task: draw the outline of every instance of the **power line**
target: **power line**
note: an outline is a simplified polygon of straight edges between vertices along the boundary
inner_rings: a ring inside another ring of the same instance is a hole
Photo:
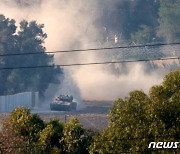
[[[46,54],[44,53],[48,54],[63,53],[79,52],[95,51],[105,50],[120,49],[138,48],[149,47],[164,46],[180,45],[180,42],[175,42],[173,43],[161,43],[151,44],[135,45],[125,46],[109,47],[93,48],[84,49],[80,49],[64,50],[53,51],[47,52],[33,52],[21,53],[5,54],[0,54],[0,57],[14,56],[27,55],[31,55]]]
[[[145,13],[149,13],[154,14],[152,13],[156,14],[159,12],[148,10],[142,10],[134,9],[134,10],[119,8],[109,8],[107,9],[106,10],[106,11],[110,11],[111,14],[113,10],[114,11],[117,11],[115,12],[119,11],[131,13],[133,12],[134,14],[134,12],[137,13],[135,12],[143,13],[141,12]]]
[[[8,67],[0,68],[0,70],[6,70],[21,69],[27,69],[42,68],[60,67],[65,67],[80,66],[96,65],[114,64],[127,63],[143,62],[154,61],[158,61],[163,60],[161,61],[170,60],[179,60],[180,58],[180,57],[166,57],[168,58],[164,58],[150,59],[146,59],[132,60],[116,61],[99,62],[85,63],[81,63],[67,64],[51,65],[45,65],[35,66],[31,66],[15,67]]]

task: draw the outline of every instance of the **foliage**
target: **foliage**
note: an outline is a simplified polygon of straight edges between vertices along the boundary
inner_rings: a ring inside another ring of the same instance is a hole
[[[177,42],[180,38],[180,19],[180,4],[180,0],[135,0],[137,1],[132,0],[130,1],[116,1],[115,6],[116,7],[112,7],[113,3],[112,4],[108,2],[105,8],[103,18],[102,16],[103,27],[107,27],[105,31],[106,35],[105,38],[113,32],[113,36],[118,35],[120,39],[124,39],[129,41],[142,44],[143,43],[151,43],[156,42],[163,41],[163,39],[168,42]],[[144,26],[146,27],[141,27]]]
[[[10,67],[35,66],[41,66],[53,64],[53,55],[49,55],[45,53],[45,48],[43,46],[44,40],[48,37],[43,31],[44,25],[38,24],[34,21],[29,22],[25,21],[21,21],[19,30],[17,32],[17,28],[15,24],[15,20],[11,20],[0,14],[0,54],[25,54],[30,52],[33,53],[44,52],[43,54],[27,55],[16,56],[10,57],[12,56],[0,57],[0,64],[2,68]],[[61,68],[57,67],[52,67],[50,68],[46,68],[42,69],[38,68],[34,69],[25,69],[3,70],[0,73],[0,83],[7,83],[5,84],[1,84],[0,89],[0,95],[12,94],[20,92],[29,91],[39,91],[42,96],[50,83],[58,83],[60,82],[57,76],[62,74]]]
[[[129,96],[124,99],[120,99],[116,101],[110,113],[109,117],[110,119],[108,127],[95,137],[94,138],[94,142],[91,146],[90,153],[108,153],[131,152],[140,151],[144,153],[150,152],[148,148],[149,142],[156,141],[176,141],[180,139],[180,98],[180,93],[179,95],[180,87],[180,69],[165,76],[164,80],[162,85],[152,87],[150,90],[149,96],[141,91],[134,91],[129,94]]]
[[[73,154],[82,153],[84,154],[89,153],[88,150],[89,147],[91,142],[92,136],[90,135],[94,134],[89,131],[86,131],[86,130],[81,127],[83,126],[81,126],[76,118],[71,118],[69,122],[65,125],[63,138],[60,141],[61,144],[63,144],[63,152],[61,153]]]
[[[129,97],[128,97],[124,100],[120,99],[116,101],[110,113],[110,118],[109,127],[104,130],[100,135],[95,138],[94,144],[91,145],[91,153],[112,153],[125,152],[129,151],[131,152],[146,148],[148,143],[151,136],[151,132],[149,132],[149,127],[151,124],[151,120],[149,116],[147,116],[148,112],[149,103],[150,101],[148,96],[141,91],[135,91],[130,93]],[[133,138],[145,138],[137,141]]]
[[[63,123],[58,120],[54,120],[56,119],[52,120],[46,124],[46,126],[43,130],[39,132],[39,143],[43,145],[46,145],[46,147],[50,147],[49,146],[53,149],[60,152],[60,149],[62,149],[62,145],[59,142],[59,141],[62,137],[63,135],[64,123]]]
[[[180,1],[178,0],[170,0],[172,1],[166,0],[160,0],[159,18],[159,27],[158,34],[161,38],[162,37],[167,40],[165,41],[171,42],[179,40],[180,36],[180,21],[177,19],[180,19]]]
[[[16,133],[21,136],[23,136],[26,140],[27,144],[29,144],[37,142],[38,138],[38,134],[45,126],[44,122],[40,118],[39,116],[35,114],[31,114],[29,109],[20,107],[18,107],[12,112],[10,118],[10,122],[12,125],[14,129],[15,133]]]
[[[152,101],[152,106],[154,110],[155,115],[161,120],[164,125],[164,131],[165,129],[164,135],[168,135],[172,136],[177,139],[179,139],[180,137],[180,93],[180,68],[179,70],[172,72],[165,76],[164,80],[162,84],[162,85],[152,87],[150,94]]]
[[[139,30],[133,34],[131,34],[131,38],[134,43],[135,41],[135,44],[147,44],[153,42],[153,39],[155,39],[155,35],[152,29],[150,29],[152,28],[145,25],[142,25],[140,30]]]
[[[13,126],[12,125],[8,120],[4,120],[3,123],[2,132],[0,132],[0,153],[6,153],[10,154],[12,153],[16,153],[16,150],[18,149],[12,148],[7,148],[10,147],[16,147],[23,146],[21,147],[25,146],[25,139],[21,136],[20,135],[15,133],[14,130]],[[19,152],[21,152],[20,150]]]
[[[13,147],[19,147],[19,145],[24,146],[30,146],[34,147],[34,150],[42,151],[46,153],[68,153],[66,154],[73,153],[88,153],[89,147],[92,141],[92,137],[94,136],[94,132],[90,130],[86,130],[81,126],[76,118],[71,118],[69,122],[65,124],[55,119],[51,120],[45,124],[37,114],[31,114],[29,109],[20,107],[17,107],[11,114],[9,118],[3,124],[3,128],[1,133],[0,131],[0,146],[4,146],[7,151],[6,147],[12,146]],[[25,150],[27,151],[32,149],[26,149],[20,148],[20,150]],[[11,151],[17,148],[13,148],[9,150]]]
[[[102,18],[105,26],[107,30],[106,30],[108,35],[111,32],[115,32],[116,36],[118,33],[122,38],[127,40],[131,39],[131,35],[141,30],[141,25],[145,25],[149,27],[155,32],[156,31],[155,29],[157,25],[158,27],[158,17],[159,1],[155,0],[138,0],[134,1],[132,0],[130,1],[120,1],[112,2],[112,4],[116,3],[115,7],[111,7],[111,4],[108,0],[106,10],[104,10],[104,15]]]

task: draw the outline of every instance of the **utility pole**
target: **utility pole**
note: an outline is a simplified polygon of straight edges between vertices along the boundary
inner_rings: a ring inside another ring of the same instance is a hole
[[[65,124],[67,122],[66,111],[65,112],[65,118],[64,116],[65,120],[64,118]]]

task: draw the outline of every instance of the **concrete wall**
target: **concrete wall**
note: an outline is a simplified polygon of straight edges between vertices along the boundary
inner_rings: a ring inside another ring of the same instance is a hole
[[[31,109],[31,108],[36,107],[38,106],[39,96],[38,92],[22,92],[24,93],[20,93],[12,95],[0,96],[0,112],[3,113],[11,112],[14,109],[19,106],[27,107]]]

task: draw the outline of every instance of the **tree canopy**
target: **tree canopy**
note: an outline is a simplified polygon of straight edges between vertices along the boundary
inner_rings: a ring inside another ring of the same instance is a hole
[[[134,91],[130,92],[129,96],[124,99],[118,99],[111,110],[109,117],[109,124],[107,128],[94,138],[94,142],[91,146],[91,150],[90,153],[109,153],[128,152],[132,153],[136,151],[146,153],[150,152],[150,149],[148,149],[148,144],[153,141],[172,141],[177,142],[180,138],[180,98],[180,68],[178,71],[172,72],[165,76],[163,83],[160,85],[154,86],[150,89],[149,96],[142,91]]]
[[[159,27],[158,34],[159,36],[164,38],[166,41],[170,42],[174,41],[178,41],[180,38],[180,20],[180,1],[178,0],[170,0],[172,1],[166,0],[160,0],[159,17]]]
[[[180,21],[176,19],[180,19],[180,0],[134,0],[120,1],[116,1],[111,3],[108,0],[102,17],[103,25],[106,29],[106,32],[109,37],[111,33],[120,37],[119,40],[121,41],[123,40],[135,42],[139,44],[147,43],[160,42],[160,41],[171,42],[178,41],[180,37],[180,29],[179,31]],[[113,3],[116,5],[112,7]]]
[[[73,117],[69,119],[67,123],[62,122],[57,119],[52,119],[49,121],[44,121],[36,114],[31,114],[29,109],[21,107],[19,107],[11,112],[10,117],[3,122],[3,126],[0,132],[0,152],[21,153],[21,149],[27,152],[32,149],[26,149],[26,147],[36,147],[33,149],[43,152],[70,154],[82,153],[84,154],[88,153],[89,147],[92,140],[92,136],[94,135],[93,131],[84,129],[77,119]],[[21,147],[19,152],[17,147]],[[7,148],[11,146],[15,148]]]
[[[43,32],[44,25],[38,24],[34,21],[29,22],[25,21],[21,21],[18,30],[15,24],[15,20],[7,18],[0,14],[0,55],[7,54],[20,54],[33,53],[44,52],[43,54],[29,55],[31,54],[26,55],[6,56],[0,56],[0,62],[1,68],[16,67],[23,67],[40,66],[53,65],[54,61],[53,55],[47,54],[45,52],[45,48],[43,45],[44,41],[47,37],[47,34]],[[60,83],[59,76],[62,75],[62,69],[59,67],[51,67],[49,68],[42,68],[22,69],[18,69],[0,70],[0,95],[12,94],[20,92],[29,91],[39,91],[42,96],[50,83]]]

